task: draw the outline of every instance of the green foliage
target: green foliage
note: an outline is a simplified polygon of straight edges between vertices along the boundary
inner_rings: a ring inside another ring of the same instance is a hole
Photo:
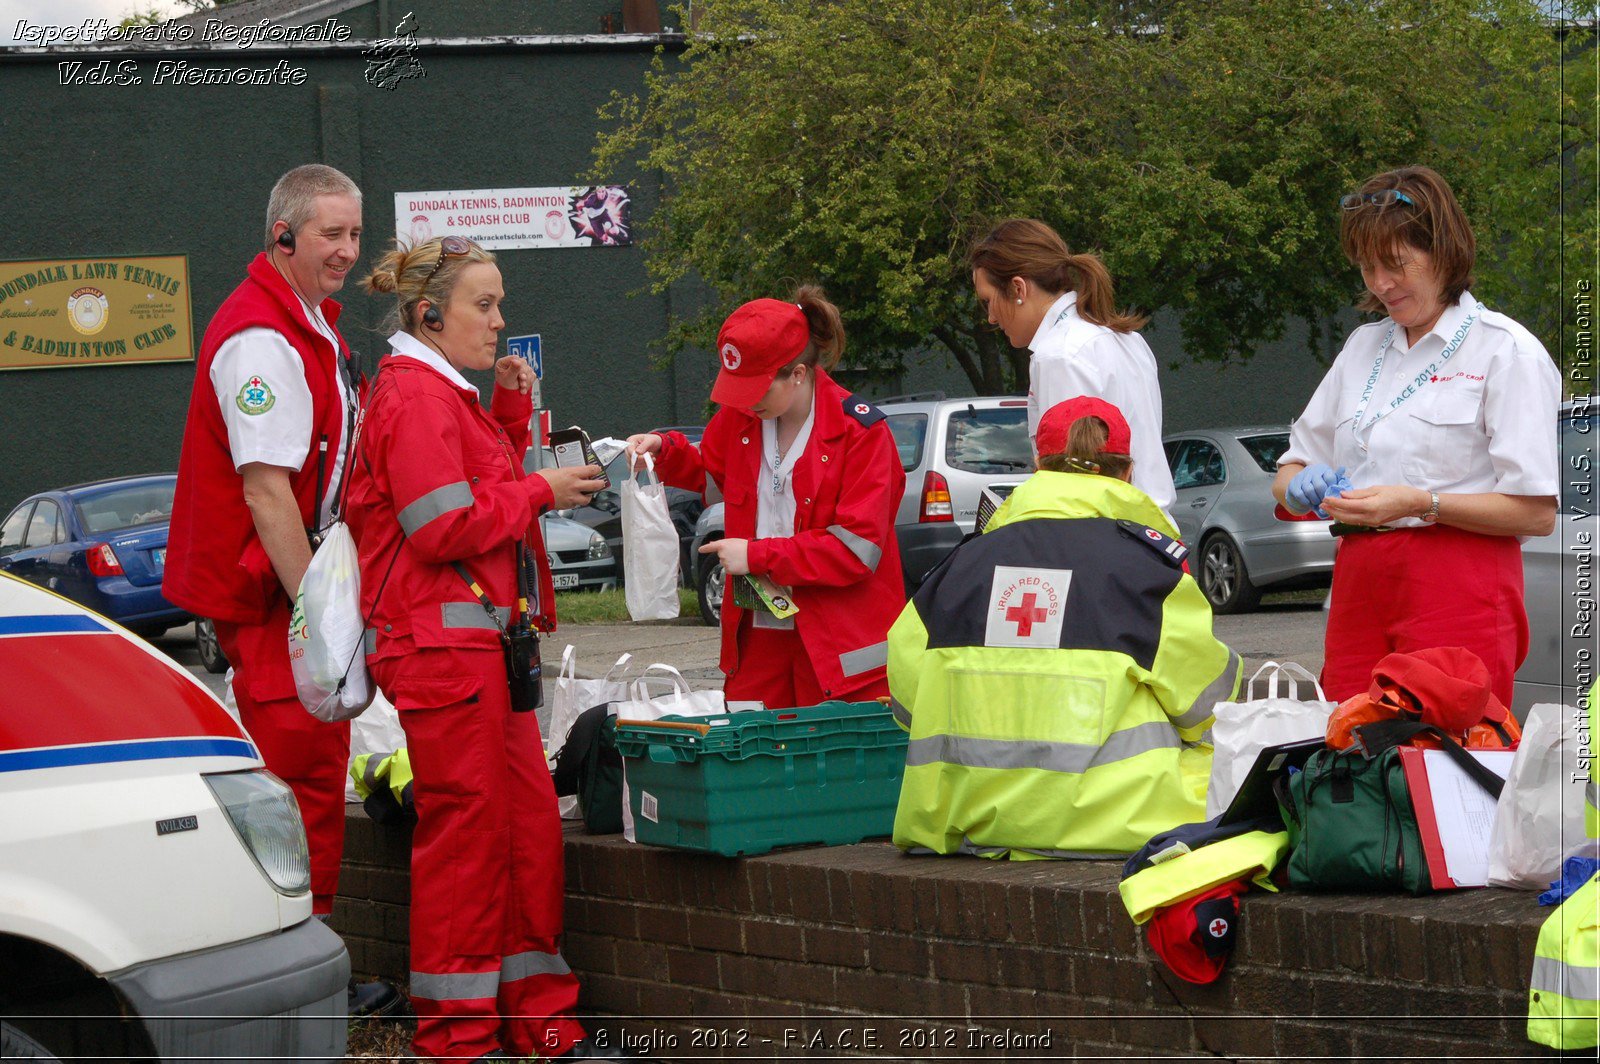
[[[1192,359],[1244,358],[1296,316],[1317,326],[1354,300],[1360,278],[1338,251],[1336,199],[1374,171],[1417,161],[1438,167],[1460,192],[1481,240],[1479,295],[1533,327],[1553,350],[1562,247],[1575,263],[1595,249],[1591,227],[1562,227],[1563,148],[1590,170],[1567,169],[1569,217],[1593,214],[1594,95],[1593,52],[1586,32],[1558,37],[1524,0],[830,0],[719,0],[703,5],[697,33],[680,56],[658,55],[641,96],[617,94],[604,110],[593,179],[626,180],[642,171],[663,177],[663,201],[644,226],[649,268],[658,291],[683,278],[701,278],[717,297],[698,317],[676,322],[668,347],[707,343],[730,306],[813,278],[823,283],[847,315],[850,366],[895,371],[905,352],[942,344],[981,392],[1017,390],[1027,361],[981,320],[964,258],[971,241],[1001,216],[1039,216],[1056,227],[1075,250],[1098,250],[1117,278],[1119,304],[1179,311],[1185,350]]]

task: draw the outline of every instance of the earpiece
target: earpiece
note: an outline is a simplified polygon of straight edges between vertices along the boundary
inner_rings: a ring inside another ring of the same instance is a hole
[[[295,237],[292,230],[287,229],[276,237],[276,244],[286,251],[292,252],[295,248]]]
[[[442,314],[437,306],[431,305],[423,312],[422,319],[425,326],[435,331],[440,331],[443,327]]]

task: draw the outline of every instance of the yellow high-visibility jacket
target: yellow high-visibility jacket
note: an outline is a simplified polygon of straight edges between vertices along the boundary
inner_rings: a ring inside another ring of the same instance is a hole
[[[1537,941],[1530,983],[1528,1037],[1532,1041],[1561,1050],[1595,1048],[1600,1037],[1600,946],[1600,876],[1595,876],[1558,906],[1543,923]]]
[[[905,849],[1016,858],[1129,854],[1154,835],[1182,823],[1203,820],[1211,748],[1195,744],[1211,723],[1213,705],[1236,695],[1241,659],[1213,635],[1210,605],[1181,565],[1186,553],[1165,515],[1139,489],[1105,476],[1039,471],[1015,490],[980,535],[965,542],[930,576],[890,630],[888,677],[895,717],[911,734],[894,829],[894,842]]]

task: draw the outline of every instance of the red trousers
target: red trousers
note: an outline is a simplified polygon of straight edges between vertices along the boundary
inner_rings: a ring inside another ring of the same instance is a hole
[[[314,913],[329,915],[337,888],[345,831],[345,777],[349,761],[350,729],[348,722],[333,724],[317,720],[302,705],[297,694],[288,657],[289,608],[285,601],[261,625],[239,625],[217,620],[214,625],[220,646],[234,668],[233,691],[242,723],[261,752],[266,767],[289,785],[297,801],[308,838]]]
[[[724,694],[728,701],[762,701],[767,708],[787,708],[817,705],[827,699],[796,630],[775,630],[754,627],[747,614],[741,621],[738,633],[739,658],[737,671],[725,679]],[[886,677],[879,676],[847,691],[837,692],[832,698],[845,701],[868,701],[889,695]]]
[[[1369,688],[1373,668],[1385,654],[1446,646],[1461,646],[1478,655],[1488,668],[1493,692],[1507,707],[1511,704],[1514,674],[1528,653],[1529,633],[1523,594],[1523,569],[1519,543],[1515,537],[1483,535],[1445,526],[1345,535],[1338,543],[1326,635],[1322,684],[1327,697],[1340,702]]]
[[[554,793],[535,713],[511,713],[503,656],[499,650],[421,649],[371,662],[374,678],[396,706],[407,740],[418,823],[413,836],[410,921],[410,995],[419,1018],[413,1049],[420,1057],[470,1059],[502,1048],[516,1058],[557,1055],[585,1036],[573,1015],[579,984],[559,952],[564,902],[563,841]]]

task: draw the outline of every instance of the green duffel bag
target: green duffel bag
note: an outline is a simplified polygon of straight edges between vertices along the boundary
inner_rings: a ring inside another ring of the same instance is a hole
[[[614,834],[623,831],[622,810],[623,764],[616,740],[616,719],[608,702],[586,709],[574,723],[557,758],[552,774],[557,796],[577,794],[587,832],[593,834]]]
[[[1422,732],[1439,739],[1445,752],[1485,789],[1497,797],[1502,781],[1438,729],[1415,722],[1391,721],[1355,728],[1356,744],[1346,751],[1319,751],[1310,758],[1301,772],[1291,775],[1279,792],[1292,847],[1288,865],[1289,883],[1297,889],[1332,891],[1402,890],[1415,895],[1430,893],[1432,884],[1398,747]]]

